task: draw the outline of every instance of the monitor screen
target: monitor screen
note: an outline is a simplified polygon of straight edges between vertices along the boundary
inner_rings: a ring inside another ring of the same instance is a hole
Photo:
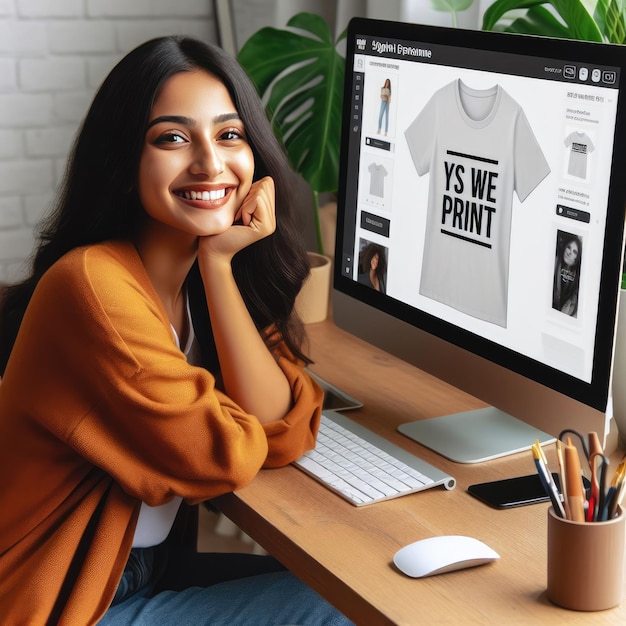
[[[605,415],[609,396],[616,304],[622,264],[625,193],[626,50],[617,46],[362,19],[354,19],[348,29],[334,290],[335,320],[341,326],[445,379],[518,418],[550,433],[568,422],[554,417],[554,409],[569,411],[565,400],[576,402],[576,411]],[[549,418],[526,397],[529,393],[552,412]],[[414,337],[414,328],[445,343],[424,344],[424,334]],[[504,376],[506,394],[499,387]]]

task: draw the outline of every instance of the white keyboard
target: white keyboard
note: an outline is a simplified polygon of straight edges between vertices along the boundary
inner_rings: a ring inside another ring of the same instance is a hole
[[[332,411],[323,411],[316,447],[294,462],[296,466],[357,507],[442,485],[447,489],[453,489],[456,483],[455,479],[436,468],[340,414]]]

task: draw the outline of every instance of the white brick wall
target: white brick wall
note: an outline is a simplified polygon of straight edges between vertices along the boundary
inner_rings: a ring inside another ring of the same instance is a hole
[[[37,224],[50,206],[63,173],[68,151],[80,122],[98,86],[113,65],[129,50],[147,39],[164,34],[185,33],[209,41],[217,41],[211,0],[0,0],[0,281],[13,281],[22,276],[33,247]]]

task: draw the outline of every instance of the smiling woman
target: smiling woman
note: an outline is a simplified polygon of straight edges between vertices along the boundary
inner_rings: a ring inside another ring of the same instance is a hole
[[[293,218],[290,170],[254,89],[237,63],[217,48],[187,38],[170,37],[149,41],[127,55],[111,72],[96,95],[78,137],[55,212],[44,227],[29,278],[9,288],[0,309],[0,476],[0,623],[202,624],[347,623],[347,619],[268,556],[197,554],[184,530],[198,503],[247,484],[261,468],[287,465],[315,444],[323,393],[305,371],[304,331],[293,305],[308,270],[307,258]]]

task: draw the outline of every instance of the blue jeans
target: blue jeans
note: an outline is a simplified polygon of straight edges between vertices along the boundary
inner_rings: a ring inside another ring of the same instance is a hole
[[[246,555],[201,553],[185,554],[179,559],[168,559],[165,573],[150,550],[133,550],[113,604],[99,623],[102,626],[134,625],[139,626],[180,626],[184,624],[219,626],[307,625],[314,626],[348,626],[352,623],[314,591],[270,557]],[[153,571],[158,573],[154,581]],[[224,578],[224,582],[213,582]]]
[[[381,99],[379,115],[378,124],[378,130],[381,131],[383,120],[383,116],[385,121],[385,133],[389,132],[388,131],[389,117],[389,102],[385,100]]]

